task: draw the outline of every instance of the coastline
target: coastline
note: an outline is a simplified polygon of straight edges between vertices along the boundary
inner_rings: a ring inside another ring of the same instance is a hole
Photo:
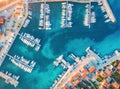
[[[5,55],[1,58],[0,67],[4,61],[6,57],[6,55],[9,51],[15,40],[17,36],[17,35],[20,31],[24,23],[24,22],[26,19],[28,15],[28,4],[26,2],[26,6],[27,6],[25,10],[26,13],[24,18],[23,18],[21,22],[20,20],[21,26],[14,32],[16,33],[12,32],[7,33],[10,34],[7,36],[11,35],[12,36],[8,38],[12,38],[8,40],[8,45],[5,45],[7,46],[3,48],[1,52],[1,53],[0,57],[1,55]]]

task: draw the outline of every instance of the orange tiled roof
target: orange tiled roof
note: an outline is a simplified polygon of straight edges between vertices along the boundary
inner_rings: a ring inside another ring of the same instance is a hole
[[[1,36],[4,34],[0,33],[0,37]]]
[[[4,18],[0,18],[0,24],[4,24]]]
[[[104,80],[103,83],[104,81],[104,86],[106,87],[110,87],[112,85],[106,81],[108,80]]]
[[[117,67],[118,70],[120,70],[120,62],[119,65]]]
[[[65,86],[61,89],[69,89],[69,88]]]
[[[21,13],[17,12],[14,14],[14,17],[18,17],[20,14]]]
[[[82,78],[86,78],[87,76],[87,74],[85,73],[81,75]]]
[[[120,86],[117,82],[113,82],[115,83],[112,83],[112,85],[115,89],[119,89],[120,87]]]
[[[80,73],[76,73],[76,74],[72,76],[69,82],[71,83],[75,82],[74,79],[77,78],[78,78],[78,81],[80,81]],[[77,80],[76,79],[76,81],[77,81]]]
[[[0,6],[2,7],[7,5],[11,3],[12,2],[17,1],[15,0],[7,0],[7,3],[6,0],[0,0]]]
[[[90,73],[92,73],[96,70],[95,66],[92,66],[88,69]]]
[[[107,73],[105,72],[104,72],[100,75],[105,78],[107,77]]]
[[[107,76],[111,76],[111,72],[109,69],[107,70],[106,71]]]
[[[20,6],[23,6],[23,3],[21,2],[16,5]]]
[[[75,87],[76,86],[80,83],[80,80],[77,80],[72,83]]]

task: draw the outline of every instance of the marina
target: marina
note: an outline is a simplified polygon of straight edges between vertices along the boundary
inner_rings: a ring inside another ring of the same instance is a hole
[[[91,13],[91,7],[92,9],[91,4],[91,2],[88,2],[90,3],[85,6],[86,8],[85,12],[86,12],[84,20],[84,26],[88,26],[90,28],[91,27],[91,23],[95,23],[96,22],[95,17],[95,13],[93,13],[95,12]]]
[[[68,1],[68,0],[67,1],[62,3],[62,15],[61,20],[62,18],[61,23],[61,27],[64,28],[68,27],[72,27],[72,10],[73,4],[70,4]]]
[[[11,72],[10,74],[7,70],[6,72],[0,71],[0,77],[6,80],[5,81],[8,85],[9,83],[15,87],[17,87],[19,83],[18,79],[19,79],[20,76],[13,75]]]
[[[115,49],[119,49],[119,47],[113,43],[111,48],[110,49],[106,51],[106,46],[109,48],[109,42],[107,45],[102,45],[103,43],[103,38],[106,42],[106,38],[111,34],[108,35],[106,34],[111,32],[111,30],[107,31],[105,30],[108,29],[113,29],[105,25],[106,23],[111,21],[108,16],[105,9],[104,10],[106,14],[105,15],[105,24],[96,20],[96,17],[98,20],[98,13],[92,12],[92,10],[91,11],[91,24],[96,23],[98,26],[98,22],[107,28],[100,27],[100,31],[98,27],[97,30],[90,28],[93,30],[90,32],[85,32],[89,29],[84,29],[84,27],[80,24],[84,22],[81,19],[83,18],[82,13],[84,9],[82,10],[81,6],[76,4],[75,2],[80,3],[84,3],[89,4],[89,0],[79,0],[69,1],[68,4],[73,4],[72,9],[74,13],[70,14],[72,18],[69,18],[70,21],[73,22],[70,27],[62,27],[66,29],[70,28],[70,30],[68,31],[62,30],[58,24],[56,23],[61,23],[62,22],[57,20],[58,16],[61,21],[61,11],[59,14],[58,9],[62,10],[61,9],[62,7],[61,3],[66,3],[66,0],[63,0],[63,2],[56,0],[55,1],[55,3],[47,3],[50,2],[54,2],[53,0],[46,0],[47,4],[49,4],[49,8],[51,11],[47,14],[46,18],[49,18],[50,24],[53,24],[49,27],[53,30],[45,32],[40,30],[46,30],[42,24],[43,21],[41,19],[41,26],[39,26],[39,19],[43,18],[45,16],[38,13],[39,8],[35,7],[39,6],[41,10],[41,4],[45,4],[44,3],[44,0],[28,0],[31,7],[29,7],[28,15],[26,19],[26,21],[24,21],[23,27],[19,33],[16,32],[15,35],[16,40],[15,40],[14,44],[10,43],[9,48],[11,49],[6,52],[10,55],[14,55],[11,57],[7,56],[5,51],[2,56],[0,56],[1,69],[5,67],[8,71],[11,71],[11,69],[16,69],[11,72],[14,73],[17,71],[22,77],[20,81],[23,80],[20,83],[17,88],[24,89],[30,88],[31,89],[37,88],[40,89],[59,89],[59,84],[60,84],[60,89],[64,88],[63,87],[62,84],[67,86],[69,86],[65,80],[71,82],[69,83],[73,84],[79,81],[76,81],[78,77],[74,79],[74,83],[71,83],[72,79],[71,81],[72,73],[74,75],[78,76],[74,73],[78,71],[76,68],[81,65],[86,57],[87,56],[79,57],[77,56],[79,55],[83,55],[82,53],[85,48],[89,46],[91,46],[98,50],[98,52],[100,52],[104,54],[109,53]],[[19,65],[18,67],[14,66],[16,64],[12,63],[10,66],[10,62],[8,65],[9,59],[12,62],[14,56],[16,57],[15,58],[25,62],[26,63],[30,62],[29,64],[33,61],[27,60],[30,59],[35,59],[37,66],[37,67],[32,70],[30,74],[26,73],[27,72],[31,70],[19,68],[25,71],[27,71],[26,72],[21,71],[18,71]],[[89,49],[87,51],[88,58],[90,55],[94,55],[95,59],[100,62],[101,66],[105,66],[108,64],[118,59],[118,57],[114,57],[109,60],[109,58],[109,57],[102,61],[101,57],[98,55],[93,51]],[[37,45],[35,39],[43,40]],[[14,87],[8,85],[6,88],[11,89]],[[56,13],[60,15],[53,17],[54,15],[51,14]],[[82,67],[80,67],[79,71],[82,75]],[[72,40],[80,39],[79,42],[73,43],[76,41]],[[102,69],[99,65],[98,68],[95,64],[96,69]],[[101,33],[104,33],[100,40],[99,35],[101,35]],[[98,33],[100,34],[96,36],[94,30]],[[24,36],[24,34],[29,34],[29,37]],[[5,60],[5,62],[4,63],[2,62],[3,56]],[[83,34],[88,36],[83,38]],[[74,19],[79,19],[79,21],[75,21]],[[105,53],[100,51],[104,49]],[[41,44],[45,44],[42,47],[41,49]],[[89,61],[89,59],[86,59],[85,62]],[[55,8],[56,12],[54,12],[53,8]],[[79,26],[75,24],[79,22]],[[87,37],[90,38],[90,41],[86,39],[88,38]],[[92,39],[94,40],[93,44],[91,40]],[[69,79],[65,78],[68,75]],[[66,56],[67,53],[71,55],[67,55],[67,59]],[[58,56],[62,54],[61,58]],[[32,81],[33,84],[29,85]],[[40,4],[37,2],[43,2]],[[37,26],[33,26],[34,23]],[[31,50],[32,47],[35,50]],[[2,81],[0,87],[2,87]],[[8,62],[7,63],[7,59],[9,58]],[[106,63],[107,59],[109,62]],[[61,85],[60,81],[63,82]],[[92,9],[92,5],[91,4],[91,9]],[[116,18],[118,17],[115,14]],[[105,36],[104,37],[105,33],[107,36]],[[24,42],[21,39],[23,38]],[[74,38],[71,40],[72,39],[70,39],[68,38]],[[93,1],[97,2],[97,0]],[[60,2],[59,4],[56,2]],[[56,35],[54,34],[56,31]],[[72,42],[72,44],[70,43],[68,42]],[[12,44],[12,48],[10,45]],[[68,60],[70,60],[70,64],[69,62]],[[69,73],[71,74],[70,77],[69,74]],[[115,6],[114,9],[112,10],[115,10]],[[52,19],[57,18],[54,20]],[[53,28],[56,27],[57,29]],[[117,41],[118,43],[118,40],[114,40]],[[98,47],[94,46],[97,45]],[[35,11],[33,10],[36,9]],[[37,11],[36,13],[34,12]],[[78,17],[76,16],[79,15]],[[38,20],[35,19],[37,18]],[[73,35],[68,35],[71,34]],[[27,46],[24,45],[26,44]]]
[[[36,62],[32,61],[31,62],[23,57],[24,56],[20,57],[18,55],[14,55],[13,58],[11,55],[7,54],[8,57],[9,55],[9,60],[14,64],[22,69],[26,72],[27,72],[31,73],[33,69],[36,64]]]
[[[37,51],[39,51],[40,47],[41,47],[40,43],[40,39],[34,37],[27,33],[21,33],[19,37],[20,40],[27,45],[33,48]]]
[[[40,14],[39,27],[38,29],[40,30],[44,30],[42,29],[47,30],[51,30],[50,16],[50,9],[49,4],[45,3],[47,2],[45,0],[43,4],[42,2],[40,5]]]

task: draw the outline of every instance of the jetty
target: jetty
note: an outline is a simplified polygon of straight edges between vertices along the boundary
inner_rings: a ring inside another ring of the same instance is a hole
[[[98,1],[102,3],[105,10],[108,16],[112,22],[115,22],[116,20],[112,11],[109,5],[107,0],[100,0]]]
[[[68,62],[67,63],[63,57],[63,55],[61,55],[57,58],[56,59],[53,64],[56,66],[58,66],[61,62],[61,66],[63,66],[63,68],[70,68],[70,64]]]
[[[80,61],[80,58],[75,56],[73,53],[68,56],[75,61],[77,63],[81,62]]]
[[[32,61],[31,62],[23,57],[24,56],[20,57],[16,55],[12,56],[8,54],[5,55],[9,56],[9,58],[11,61],[11,62],[25,71],[31,73],[33,69],[36,64],[36,62]]]
[[[17,87],[19,83],[18,79],[19,79],[20,76],[12,75],[12,73],[7,73],[9,72],[3,73],[5,72],[0,71],[0,77],[6,80],[5,81],[8,85],[10,82],[10,84],[15,86],[13,87]]]
[[[39,30],[51,30],[50,16],[50,8],[49,4],[46,3],[46,0],[44,0],[44,2],[40,4],[40,15],[39,26]]]
[[[62,13],[61,20],[62,18],[61,23],[61,27],[64,28],[68,27],[72,27],[72,10],[73,4],[69,3],[69,0],[66,0],[66,2],[63,2],[62,5]]]

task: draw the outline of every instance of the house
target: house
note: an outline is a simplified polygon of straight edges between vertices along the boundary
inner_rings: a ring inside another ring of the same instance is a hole
[[[112,85],[115,89],[119,89],[120,87],[120,85],[115,81],[116,82],[112,83]]]
[[[0,17],[0,25],[3,25],[5,23],[5,19],[2,17]]]
[[[88,70],[91,74],[92,73],[96,70],[95,66],[91,66]]]

